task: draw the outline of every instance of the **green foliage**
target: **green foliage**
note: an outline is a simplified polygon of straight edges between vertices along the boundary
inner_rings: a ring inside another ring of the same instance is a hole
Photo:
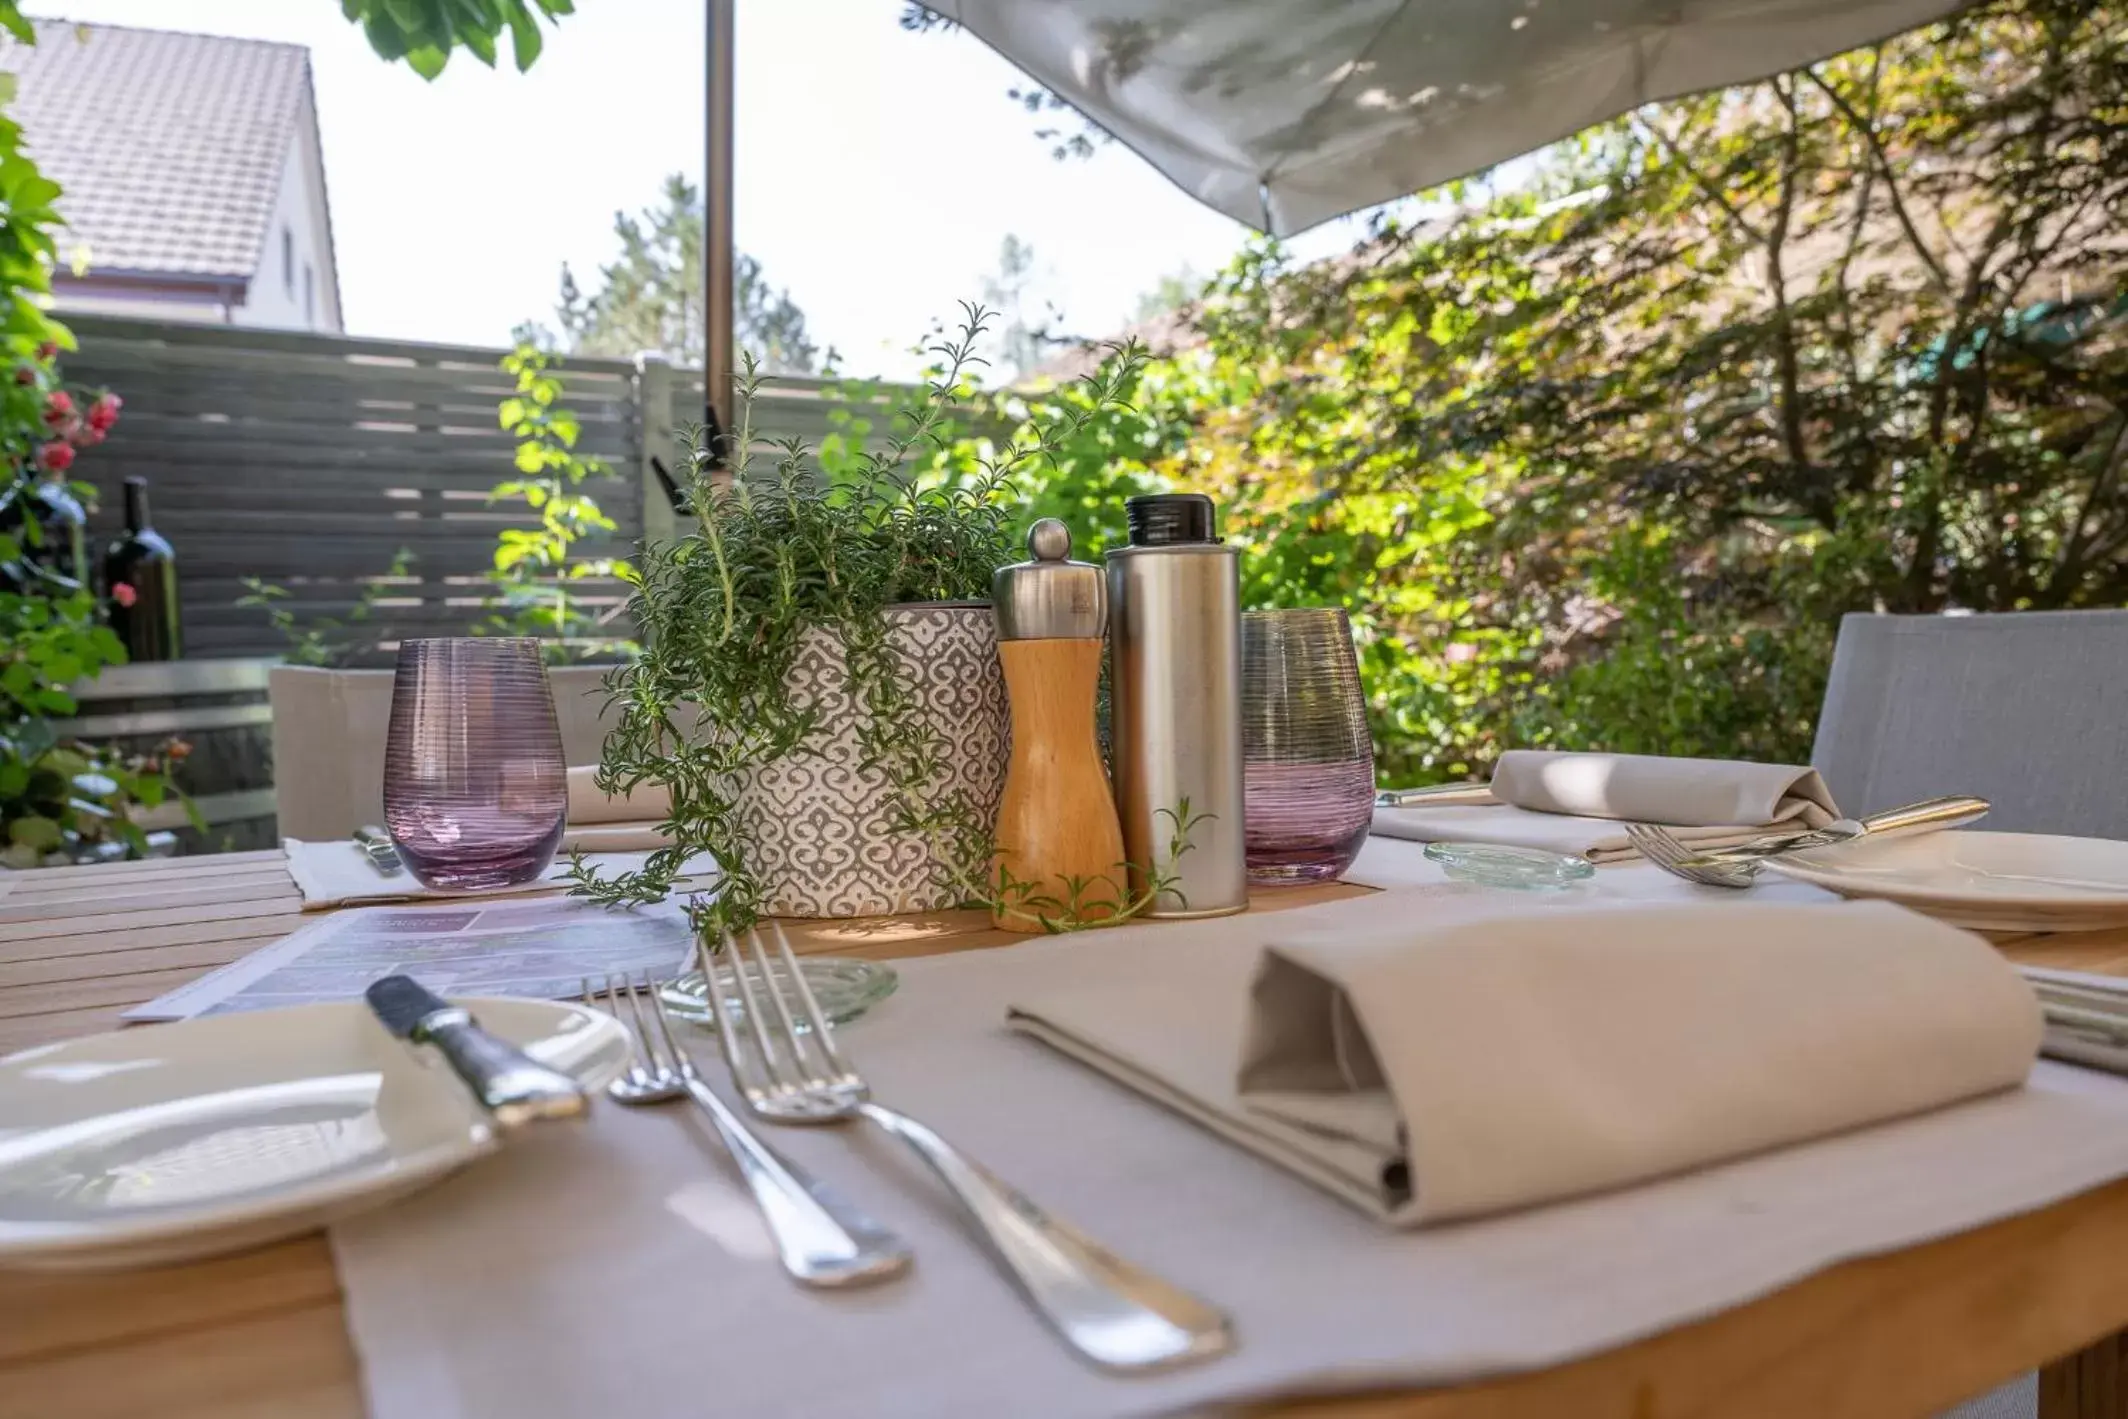
[[[576,556],[575,545],[587,537],[615,531],[617,526],[582,485],[613,476],[603,461],[576,452],[582,428],[576,415],[559,402],[564,389],[553,357],[529,344],[520,344],[501,364],[516,381],[515,393],[499,405],[498,423],[518,440],[515,457],[516,477],[495,485],[489,501],[519,501],[538,516],[538,526],[500,531],[490,576],[501,606],[480,629],[487,634],[541,637],[548,655],[557,658],[633,652],[632,642],[613,633],[614,610],[594,611],[571,593],[573,584],[589,579],[632,579],[625,561]]]
[[[378,604],[393,583],[408,579],[415,559],[411,549],[400,547],[382,577],[366,580],[346,617],[320,617],[301,622],[285,604],[290,594],[286,588],[251,575],[240,579],[247,592],[235,604],[241,607],[262,609],[270,626],[288,643],[282,659],[290,665],[335,668],[350,665],[377,647],[377,638],[370,628]]]
[[[697,917],[712,928],[742,927],[759,913],[762,887],[750,869],[736,798],[737,784],[753,769],[804,749],[817,727],[814,713],[791,702],[783,684],[806,636],[832,634],[845,652],[852,695],[871,712],[860,742],[865,761],[883,772],[895,797],[896,831],[924,840],[947,858],[955,882],[983,882],[989,872],[989,826],[967,805],[936,792],[946,746],[915,712],[909,669],[890,644],[884,610],[897,603],[987,598],[993,571],[1015,559],[1015,484],[1041,469],[1114,399],[1140,358],[1127,351],[1087,396],[1084,410],[1030,423],[1017,438],[945,467],[954,409],[973,392],[970,379],[988,315],[972,305],[957,337],[934,348],[939,363],[921,396],[893,414],[889,434],[870,449],[845,448],[840,468],[822,471],[798,440],[774,446],[773,469],[762,471],[750,419],[760,376],[750,361],[743,382],[738,466],[727,477],[697,445],[688,471],[693,524],[677,541],[644,548],[630,610],[645,645],[640,659],[608,677],[619,713],[599,773],[600,787],[613,794],[656,783],[670,792],[672,845],[652,855],[645,870],[606,880],[578,865],[579,888],[602,902],[662,899],[688,859],[709,852],[723,869],[721,892]]]
[[[1252,247],[1204,293],[1189,346],[1146,367],[1126,407],[1087,421],[1029,505],[1071,521],[1084,546],[1114,538],[1116,498],[1143,485],[1200,488],[1220,499],[1250,606],[1341,604],[1354,610],[1382,777],[1399,784],[1482,773],[1499,750],[1519,744],[1806,760],[1839,616],[1848,611],[2010,610],[2121,604],[2128,596],[2128,270],[2117,235],[2128,200],[2128,25],[2116,0],[2010,0],[1762,84],[1652,106],[1558,146],[1527,184],[1491,195],[1458,186],[1428,196],[1448,218],[1408,227],[1384,222],[1349,256],[1303,268],[1269,242]],[[1041,419],[1073,402],[1070,390],[1000,396],[993,412]]]
[[[598,288],[587,296],[565,264],[556,315],[570,353],[629,358],[646,353],[661,355],[676,364],[701,368],[705,356],[703,264],[706,216],[701,190],[676,173],[666,179],[659,204],[638,214],[616,213],[614,228],[621,250],[616,260],[600,268]],[[740,253],[734,269],[734,336],[740,349],[752,354],[762,369],[777,373],[809,374],[817,368],[819,349],[807,334],[805,315],[787,292],[769,285],[758,260]]]
[[[340,0],[344,17],[362,27],[375,53],[389,61],[404,61],[424,78],[432,80],[442,73],[452,53],[462,47],[491,69],[496,65],[500,45],[507,34],[516,68],[521,72],[530,68],[544,48],[540,19],[553,23],[574,12],[574,0]]]
[[[146,839],[129,817],[135,806],[153,807],[171,793],[170,764],[183,752],[175,744],[148,756],[60,741],[48,722],[77,710],[69,687],[125,660],[124,647],[103,623],[95,597],[73,575],[40,516],[38,484],[58,481],[78,450],[101,441],[109,420],[92,427],[83,412],[100,402],[115,419],[117,401],[66,388],[54,359],[74,344],[69,333],[46,314],[59,189],[23,150],[20,125],[0,115],[0,865],[27,868],[112,841],[143,852]],[[35,44],[36,32],[14,4],[0,0],[0,27],[21,43]]]

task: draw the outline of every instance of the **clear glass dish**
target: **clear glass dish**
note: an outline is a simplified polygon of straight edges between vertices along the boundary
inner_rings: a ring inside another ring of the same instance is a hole
[[[869,961],[847,958],[809,957],[799,961],[800,973],[832,1025],[838,1026],[855,1019],[895,992],[899,977],[890,967]],[[699,972],[688,972],[660,991],[664,1002],[674,1015],[707,1028],[716,1028],[705,998],[704,976]],[[725,1017],[744,1020],[744,1003],[728,975],[723,980]],[[779,960],[771,966],[776,981],[786,981],[786,968]]]
[[[1553,891],[1566,889],[1594,875],[1595,867],[1585,858],[1533,848],[1507,845],[1435,841],[1426,845],[1423,855],[1440,865],[1449,878],[1502,889],[1525,891]]]

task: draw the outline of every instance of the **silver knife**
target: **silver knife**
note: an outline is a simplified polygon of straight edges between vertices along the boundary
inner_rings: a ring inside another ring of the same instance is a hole
[[[1488,783],[1459,783],[1413,788],[1380,790],[1375,797],[1375,807],[1400,808],[1426,806],[1493,804],[1497,802]]]
[[[357,846],[380,876],[389,877],[401,874],[405,869],[395,845],[384,829],[373,826],[364,826],[357,829],[352,836]]]
[[[438,997],[407,975],[392,975],[374,982],[365,993],[369,1006],[386,1028],[397,1037],[436,1049],[497,1123],[507,1129],[538,1120],[580,1117],[588,1111],[589,1097],[575,1080],[532,1059],[522,1051],[483,1030],[469,1012]]]

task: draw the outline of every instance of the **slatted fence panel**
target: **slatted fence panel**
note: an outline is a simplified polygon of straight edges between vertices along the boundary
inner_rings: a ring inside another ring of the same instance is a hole
[[[286,646],[261,609],[238,606],[250,576],[287,588],[286,606],[302,624],[346,615],[404,547],[415,559],[406,578],[388,580],[362,638],[389,647],[405,636],[463,634],[488,614],[486,576],[500,529],[536,522],[522,504],[490,504],[489,489],[513,475],[514,440],[497,425],[497,405],[512,392],[498,350],[78,316],[69,319],[81,347],[64,362],[69,380],[113,388],[127,403],[109,442],[81,459],[77,472],[100,491],[92,531],[100,545],[121,526],[123,477],[138,474],[150,479],[155,522],[179,551],[187,657],[275,654]],[[670,525],[645,455],[659,455],[677,473],[680,450],[671,433],[700,419],[702,379],[699,370],[641,372],[630,362],[573,357],[563,361],[564,401],[582,420],[581,451],[606,461],[612,474],[589,489],[619,526],[613,537],[582,546],[585,556],[623,555],[644,532]],[[757,438],[797,436],[816,446],[835,426],[837,391],[821,381],[793,380],[765,390],[756,418]],[[619,604],[619,582],[572,582],[572,592],[595,604]]]

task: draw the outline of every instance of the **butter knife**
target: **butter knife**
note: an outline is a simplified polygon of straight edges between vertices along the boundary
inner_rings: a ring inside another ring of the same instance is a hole
[[[1413,788],[1380,790],[1375,797],[1375,807],[1400,808],[1432,806],[1492,804],[1498,802],[1487,783],[1459,783]]]
[[[391,975],[372,983],[365,995],[374,1014],[395,1037],[436,1049],[487,1112],[505,1129],[540,1120],[579,1117],[588,1112],[589,1098],[577,1081],[536,1061],[522,1051],[483,1030],[469,1012],[438,997],[407,975]]]
[[[364,826],[354,831],[353,841],[380,876],[389,877],[401,874],[405,869],[396,847],[384,829],[373,826]]]

